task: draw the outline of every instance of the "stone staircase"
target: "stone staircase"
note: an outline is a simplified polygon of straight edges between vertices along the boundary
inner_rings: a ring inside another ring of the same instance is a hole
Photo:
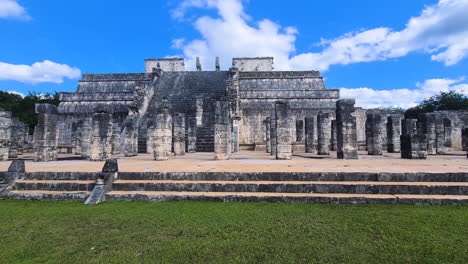
[[[313,203],[391,203],[414,204],[468,204],[468,173],[448,173],[444,174],[424,173],[405,173],[399,174],[391,173],[214,173],[206,172],[204,173],[119,173],[119,179],[112,184],[112,191],[107,193],[106,200],[156,201],[193,201],[252,202],[290,202]]]
[[[91,173],[84,173],[62,172],[58,173],[46,172],[37,172],[35,173],[25,173],[23,178],[16,181],[12,189],[7,196],[13,199],[23,199],[46,200],[78,200],[83,201],[88,196],[95,186],[95,176]]]

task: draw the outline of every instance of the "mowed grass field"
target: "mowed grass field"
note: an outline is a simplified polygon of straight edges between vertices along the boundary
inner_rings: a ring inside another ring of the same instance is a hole
[[[393,205],[330,205],[298,204],[179,202],[148,203],[140,202],[108,202],[95,206],[86,206],[78,202],[51,202],[0,200],[0,262],[5,263],[468,263],[468,206],[415,206]]]

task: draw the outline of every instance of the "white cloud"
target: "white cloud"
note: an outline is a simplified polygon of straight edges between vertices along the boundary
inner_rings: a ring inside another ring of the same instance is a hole
[[[275,56],[275,69],[286,70],[290,69],[299,70],[317,70],[326,71],[331,65],[378,61],[401,57],[413,52],[422,52],[430,54],[432,60],[441,62],[448,66],[456,64],[468,55],[468,0],[441,0],[436,4],[425,8],[419,16],[411,18],[403,30],[398,31],[385,27],[381,27],[358,32],[352,32],[331,40],[322,40],[320,44],[323,48],[321,52],[311,53],[305,53],[294,55],[297,30],[292,27],[283,27],[267,19],[251,24],[247,23],[250,19],[244,12],[241,0],[185,0],[178,8],[173,11],[173,18],[182,19],[189,8],[209,8],[218,10],[219,18],[205,16],[197,18],[194,25],[201,35],[201,39],[176,43],[175,48],[182,50],[188,61],[188,66],[193,67],[195,57],[200,56],[202,60],[209,60],[209,67],[213,66],[211,62],[215,56],[221,56],[223,66],[229,66],[227,60],[232,57],[241,56]]]
[[[69,66],[65,64],[60,64],[47,60],[41,62],[37,62],[31,65],[19,65],[11,64],[0,62],[0,80],[10,80],[17,81],[25,83],[30,83],[34,84],[39,83],[62,83],[64,78],[75,79],[81,76],[81,71],[77,68]]]
[[[356,98],[356,106],[367,108],[375,108],[383,106],[392,107],[398,107],[407,108],[415,106],[423,100],[441,92],[447,92],[453,90],[468,96],[468,83],[464,83],[464,78],[457,79],[430,79],[420,83],[416,83],[416,89],[411,89],[376,90],[369,88],[340,88],[340,98]]]
[[[7,18],[23,20],[30,20],[31,18],[27,13],[24,7],[23,7],[19,4],[18,4],[16,0],[0,0],[0,18],[2,18],[7,19]]]

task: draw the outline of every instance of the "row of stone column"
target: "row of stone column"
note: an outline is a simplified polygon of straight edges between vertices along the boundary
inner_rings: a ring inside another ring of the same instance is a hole
[[[317,133],[317,153],[321,155],[329,155],[331,150],[337,150],[339,159],[357,159],[357,145],[356,120],[352,113],[355,111],[354,106],[354,100],[347,99],[337,100],[336,120],[332,120],[332,113],[325,112],[321,112],[315,117],[306,117],[304,126],[305,128],[305,150],[310,153],[315,151],[314,138],[314,134]],[[275,107],[275,111],[270,117],[265,120],[267,151],[278,159],[292,159],[293,127],[298,124],[294,121],[290,112],[288,104],[284,102],[276,102]],[[296,130],[297,136],[303,133]]]

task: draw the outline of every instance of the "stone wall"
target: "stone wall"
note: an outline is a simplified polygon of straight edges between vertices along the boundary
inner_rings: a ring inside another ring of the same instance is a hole
[[[259,57],[255,58],[233,58],[233,67],[235,67],[239,69],[239,71],[244,71],[248,72],[255,71],[272,71],[273,69],[273,62],[274,58],[272,57]]]
[[[153,72],[153,68],[159,68],[166,72],[178,72],[185,71],[185,66],[184,59],[180,58],[165,58],[163,59],[145,59],[145,73],[149,73]]]

